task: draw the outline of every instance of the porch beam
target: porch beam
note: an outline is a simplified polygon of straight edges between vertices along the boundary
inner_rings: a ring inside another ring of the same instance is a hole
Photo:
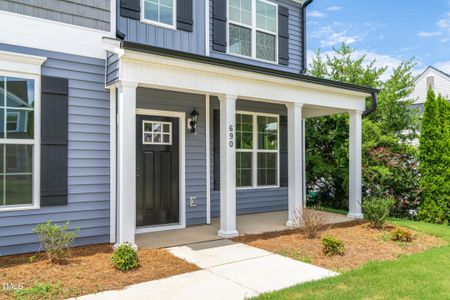
[[[362,181],[362,117],[362,111],[350,111],[349,114],[349,210],[348,217],[359,219],[363,217],[361,206],[362,198],[362,191],[361,187]]]
[[[136,93],[137,83],[131,82],[120,82],[118,86],[118,112],[117,116],[118,144],[117,184],[118,206],[118,233],[117,244],[130,243],[135,249],[136,209],[136,141]]]
[[[236,165],[235,136],[236,103],[237,97],[236,95],[219,95],[220,105],[220,228],[217,234],[221,237],[228,238],[238,236],[238,232],[236,228]]]
[[[298,222],[299,214],[303,208],[303,161],[303,147],[302,110],[303,104],[295,103],[287,103],[288,125],[288,220],[286,224],[289,228],[295,226]]]

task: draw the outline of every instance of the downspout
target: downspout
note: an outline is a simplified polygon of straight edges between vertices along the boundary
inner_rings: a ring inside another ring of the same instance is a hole
[[[116,0],[116,37],[120,39],[120,40],[124,40],[125,39],[125,35],[124,33],[120,31],[119,26],[120,10],[120,0]]]
[[[362,117],[365,117],[374,112],[377,108],[378,104],[378,100],[377,93],[372,93],[372,103],[371,107],[367,109],[362,113]]]
[[[303,3],[302,8],[302,21],[303,29],[302,42],[303,60],[303,64],[302,69],[300,73],[305,74],[307,70],[307,46],[306,33],[307,35],[306,28],[306,10],[309,5],[314,1],[312,0],[307,0]]]

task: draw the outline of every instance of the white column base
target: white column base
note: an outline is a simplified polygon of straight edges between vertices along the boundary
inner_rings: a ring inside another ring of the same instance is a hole
[[[348,213],[347,216],[348,218],[357,219],[363,219],[364,217],[362,213]]]
[[[290,220],[289,219],[286,223],[286,227],[290,228],[294,228],[295,227],[292,221]]]
[[[113,249],[115,250],[121,245],[125,244],[129,244],[133,250],[137,251],[138,250],[138,246],[137,245],[133,243],[134,244],[126,243],[116,243],[113,245]]]
[[[239,234],[237,230],[226,231],[224,230],[219,230],[217,234],[218,234],[219,237],[226,238],[233,238],[239,236]]]

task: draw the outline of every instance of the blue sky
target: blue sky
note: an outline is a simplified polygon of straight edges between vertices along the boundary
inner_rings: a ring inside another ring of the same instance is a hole
[[[368,59],[376,58],[379,64],[393,68],[402,60],[415,57],[417,62],[416,72],[421,72],[427,65],[432,65],[450,73],[450,0],[315,0],[308,8],[307,20],[309,60],[313,51],[319,48],[325,53],[345,41],[358,50],[357,55],[367,55]]]

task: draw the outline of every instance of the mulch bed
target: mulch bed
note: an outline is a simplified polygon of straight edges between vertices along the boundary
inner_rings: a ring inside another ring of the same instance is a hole
[[[129,285],[162,278],[198,270],[198,267],[174,256],[164,249],[141,249],[137,252],[141,263],[139,268],[128,272],[122,272],[115,269],[111,262],[113,247],[107,244],[73,248],[71,252],[71,259],[69,263],[64,265],[52,264],[47,262],[45,254],[41,253],[30,263],[30,258],[33,254],[0,257],[0,299],[13,299],[13,293],[2,289],[2,284],[7,283],[21,284],[25,287],[32,287],[36,282],[60,284],[63,292],[56,298],[64,298],[78,296],[107,290],[120,289]]]
[[[448,244],[443,240],[433,236],[409,230],[413,234],[414,238],[412,242],[406,243],[391,241],[389,232],[395,227],[389,225],[383,230],[372,229],[367,223],[359,222],[354,222],[331,227],[322,228],[318,238],[309,239],[299,230],[293,230],[275,233],[242,236],[234,239],[235,241],[300,260],[311,263],[315,265],[340,272],[356,268],[370,261],[379,260],[390,260],[395,259],[402,255],[411,254],[424,251],[430,248]],[[334,256],[330,257],[323,254],[321,240],[320,236],[331,235],[343,241],[345,246],[345,256]]]

